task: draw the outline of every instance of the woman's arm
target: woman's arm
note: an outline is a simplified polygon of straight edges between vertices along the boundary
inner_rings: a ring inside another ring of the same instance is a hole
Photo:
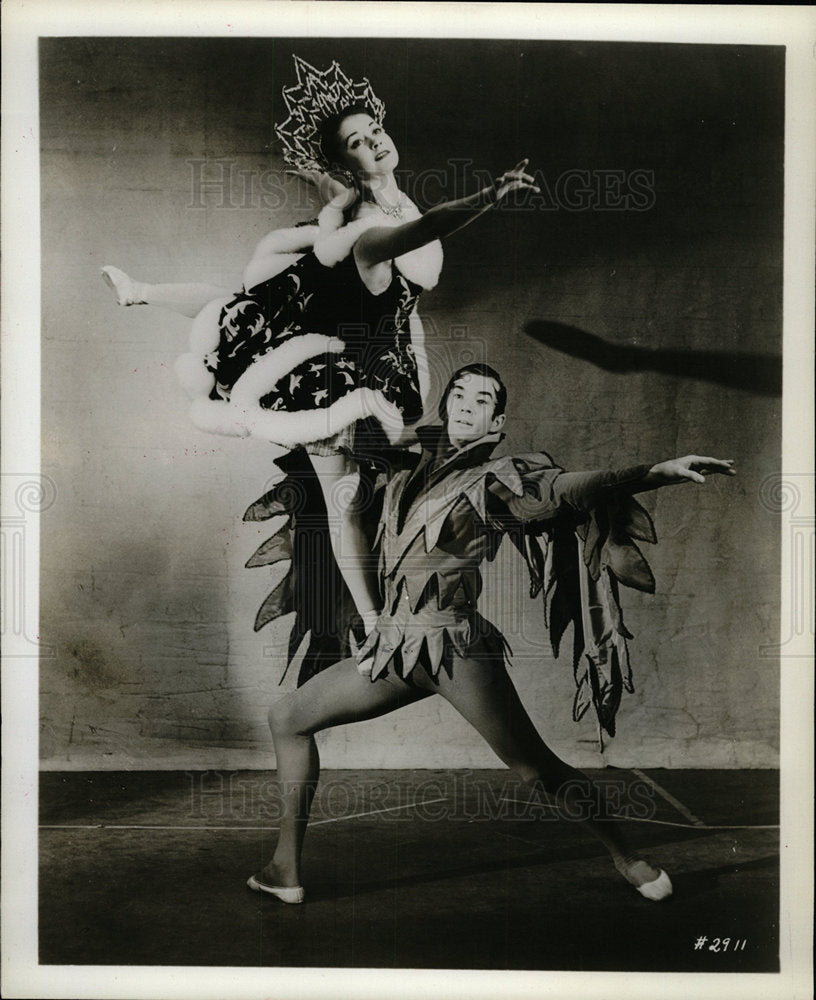
[[[250,289],[280,273],[293,264],[314,245],[317,227],[312,225],[274,230],[261,239],[243,273],[243,288]]]
[[[284,171],[286,175],[297,177],[315,188],[323,205],[327,205],[336,197],[354,190],[325,171],[316,169],[295,168]]]
[[[514,191],[525,190],[540,191],[533,183],[533,177],[524,172],[527,162],[526,158],[512,170],[502,175],[491,185],[470,196],[434,207],[418,219],[395,227],[376,227],[368,230],[361,236],[356,248],[358,258],[362,264],[369,266],[398,257],[438,239],[444,238],[461,229],[498,204]]]

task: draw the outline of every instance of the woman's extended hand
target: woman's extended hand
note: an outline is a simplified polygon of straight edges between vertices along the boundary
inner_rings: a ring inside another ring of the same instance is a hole
[[[358,261],[369,267],[404,255],[435,240],[441,240],[462,229],[497,205],[514,192],[540,191],[531,175],[525,172],[528,161],[526,157],[511,170],[501,175],[489,186],[483,187],[473,194],[459,199],[434,206],[419,218],[394,226],[376,226],[364,232],[355,246],[355,255]]]
[[[733,460],[723,460],[695,455],[691,455],[655,464],[650,470],[647,476],[647,484],[649,488],[653,488],[690,481],[697,483],[705,483],[707,474],[721,474],[731,476],[736,475],[736,471],[733,467]]]
[[[510,194],[516,191],[525,191],[530,190],[536,193],[540,193],[540,188],[535,185],[535,180],[533,176],[525,172],[529,161],[526,157],[521,161],[510,171],[504,173],[494,181],[493,190],[494,203],[498,204]]]

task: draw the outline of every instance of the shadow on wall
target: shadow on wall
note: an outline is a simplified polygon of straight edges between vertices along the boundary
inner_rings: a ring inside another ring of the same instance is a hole
[[[525,325],[525,333],[540,343],[574,357],[590,362],[607,371],[622,373],[637,371],[652,371],[702,380],[767,396],[780,396],[782,387],[782,358],[774,355],[757,353],[706,352],[666,349],[655,349],[633,346],[612,344],[595,335],[571,326],[555,322],[535,320]]]

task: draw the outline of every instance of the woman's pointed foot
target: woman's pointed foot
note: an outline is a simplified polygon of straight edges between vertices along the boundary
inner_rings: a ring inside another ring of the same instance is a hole
[[[615,862],[615,866],[619,872],[643,897],[653,901],[660,901],[672,895],[673,889],[671,881],[667,873],[661,869],[656,869],[644,860],[637,859],[625,859]]]
[[[124,272],[113,266],[108,265],[101,268],[101,273],[104,281],[116,294],[118,306],[129,306],[137,304],[144,304],[144,300],[139,296],[136,283]]]

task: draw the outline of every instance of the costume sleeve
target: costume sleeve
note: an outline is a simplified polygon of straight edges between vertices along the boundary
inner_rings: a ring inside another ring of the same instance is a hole
[[[599,504],[616,496],[630,496],[642,482],[651,466],[640,465],[617,471],[601,471],[567,472],[555,465],[547,454],[514,457],[512,461],[518,474],[522,493],[517,494],[498,479],[487,487],[496,497],[501,499],[509,515],[518,522],[524,524],[546,521],[565,513],[586,514]]]
[[[488,501],[494,526],[515,535],[539,536],[549,531],[555,523],[569,525],[582,539],[584,561],[593,579],[597,580],[602,570],[609,567],[620,583],[639,590],[654,592],[654,577],[635,540],[655,543],[656,539],[650,516],[632,496],[651,466],[641,465],[617,471],[565,472],[545,453],[512,457],[504,461],[512,464],[512,473],[502,469],[487,483]]]
[[[651,569],[635,541],[657,542],[650,516],[631,495],[651,468],[645,465],[617,471],[567,473],[555,465],[547,454],[513,457],[517,481],[506,475],[487,486],[496,504],[491,511],[493,523],[505,530],[524,557],[530,573],[531,595],[543,594],[544,612],[555,656],[569,624],[573,626],[572,668],[576,687],[573,715],[577,721],[593,705],[600,729],[614,737],[616,716],[623,690],[634,690],[627,643],[631,636],[624,624],[618,584],[653,593],[655,584]]]

